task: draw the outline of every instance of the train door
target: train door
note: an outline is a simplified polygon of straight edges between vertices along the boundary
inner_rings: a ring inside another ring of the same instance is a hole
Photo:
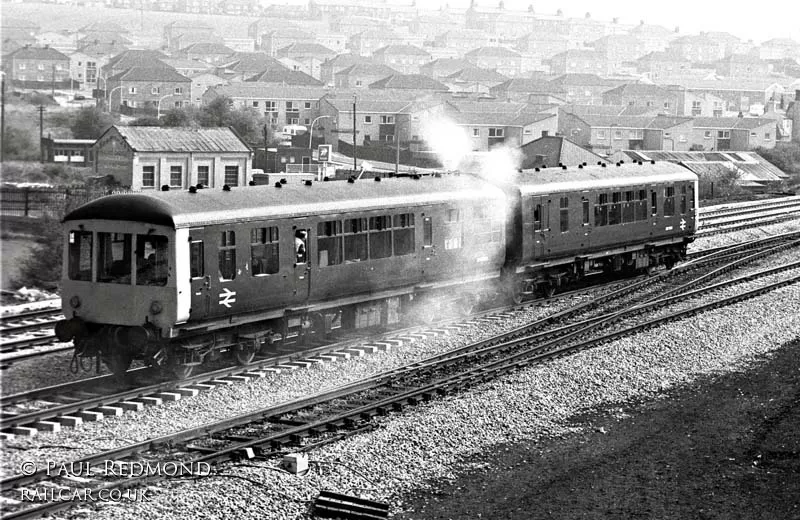
[[[422,274],[424,280],[432,277],[434,268],[436,264],[436,248],[433,237],[433,215],[423,213],[421,218],[422,224],[422,252],[421,250]]]
[[[592,244],[592,227],[590,217],[590,191],[582,191],[581,194],[579,216],[580,214],[580,233],[582,234],[581,243],[581,249],[589,249]]]
[[[298,304],[307,302],[311,291],[311,260],[313,257],[310,247],[312,243],[310,231],[310,223],[305,219],[300,219],[293,222],[292,231],[293,251],[294,257],[293,268],[293,288],[294,302]]]
[[[550,226],[549,203],[548,196],[533,196],[532,201],[533,229],[533,252],[535,260],[540,260],[545,256],[548,244],[550,240]]]
[[[207,270],[206,253],[206,230],[202,228],[194,228],[189,230],[190,254],[191,300],[190,319],[204,319],[210,313],[211,301],[211,277]]]

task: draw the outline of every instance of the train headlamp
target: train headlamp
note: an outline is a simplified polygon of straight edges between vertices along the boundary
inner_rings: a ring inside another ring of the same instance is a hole
[[[150,313],[153,314],[158,314],[162,312],[163,310],[163,306],[161,302],[156,300],[155,300],[151,302],[150,309]]]
[[[76,295],[72,297],[71,297],[69,301],[70,306],[74,309],[80,308],[81,304],[81,299]]]

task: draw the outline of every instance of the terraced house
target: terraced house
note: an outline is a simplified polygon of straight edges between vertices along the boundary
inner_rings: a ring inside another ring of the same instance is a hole
[[[158,116],[170,108],[179,108],[191,103],[191,80],[168,67],[161,68],[139,67],[133,67],[127,70],[109,78],[107,82],[108,88],[109,108],[118,110],[122,113],[133,115],[149,114]]]
[[[60,88],[70,88],[70,60],[68,56],[54,49],[47,47],[33,47],[27,46],[18,49],[3,57],[3,71],[12,86],[20,88],[37,88],[41,89]]]

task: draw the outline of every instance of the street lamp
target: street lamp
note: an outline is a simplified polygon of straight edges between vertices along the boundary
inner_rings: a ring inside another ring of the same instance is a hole
[[[158,99],[157,104],[157,119],[160,119],[160,104],[162,100],[173,96],[173,94],[167,94]]]
[[[312,146],[313,128],[315,123],[319,120],[325,118],[330,118],[333,116],[327,115],[322,115],[317,117],[312,121],[312,122],[309,129],[309,150],[313,149],[312,148]]]
[[[123,88],[122,84],[111,89],[110,91],[106,92],[106,107],[108,111],[108,112],[112,112],[110,105],[110,97],[113,92],[118,89],[122,89]],[[120,106],[122,103],[122,98],[120,101]]]

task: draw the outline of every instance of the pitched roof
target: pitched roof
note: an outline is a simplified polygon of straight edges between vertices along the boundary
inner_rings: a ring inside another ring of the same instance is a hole
[[[548,81],[525,78],[512,78],[496,86],[493,90],[510,92],[554,94],[565,93],[564,89]]]
[[[481,82],[495,82],[499,83],[504,81],[508,78],[494,70],[493,70],[470,66],[456,72],[447,76],[446,79],[450,81]]]
[[[605,61],[605,57],[604,54],[597,51],[577,49],[571,49],[557,54],[550,59],[554,60],[561,57],[565,59],[588,59],[600,61]]]
[[[404,89],[425,90],[448,91],[448,87],[440,82],[428,76],[417,74],[394,74],[370,84],[368,88],[375,89]]]
[[[291,53],[308,54],[312,54],[321,59],[326,56],[336,55],[336,51],[333,50],[318,43],[312,42],[299,42],[297,43],[293,43],[278,50],[278,53],[285,54]]]
[[[225,96],[233,98],[261,98],[295,100],[318,100],[327,94],[327,90],[321,87],[299,86],[287,86],[275,83],[253,82],[237,82],[232,84],[217,87],[213,87],[214,93],[220,96]]]
[[[604,95],[633,97],[644,96],[662,96],[673,97],[674,94],[665,89],[653,84],[637,83],[627,83],[609,90],[604,93]]]
[[[99,43],[113,43],[127,45],[129,45],[133,42],[118,33],[102,32],[94,32],[86,34],[86,35],[78,40],[78,44]]]
[[[199,128],[173,128],[142,126],[112,126],[106,133],[113,130],[117,131],[134,150],[141,152],[250,152],[250,148],[229,128],[225,127]]]
[[[236,72],[249,72],[270,70],[274,68],[283,69],[287,68],[276,59],[263,52],[234,52],[220,67],[232,70]]]
[[[157,67],[161,66],[168,67],[159,59],[163,58],[167,58],[167,56],[159,51],[153,50],[137,50],[129,49],[111,58],[103,68],[121,68],[123,69],[135,66]]]
[[[696,117],[694,120],[694,127],[699,128],[741,129],[752,129],[767,125],[776,125],[775,120],[766,118],[740,117]]]
[[[169,66],[161,67],[142,67],[136,66],[125,70],[109,78],[108,81],[148,81],[171,82],[184,82],[191,83],[190,79],[180,74]]]
[[[611,87],[615,84],[613,81],[603,78],[595,74],[581,73],[568,73],[557,77],[551,81],[552,83],[563,87],[566,86],[607,86]]]
[[[636,60],[638,62],[652,62],[673,63],[677,61],[682,62],[687,61],[683,57],[678,54],[673,52],[663,51],[653,51],[641,57]]]
[[[385,46],[378,49],[373,52],[373,56],[400,55],[431,56],[428,52],[420,48],[413,45],[399,44],[391,44],[386,46]]]
[[[69,61],[69,57],[53,48],[47,47],[27,47],[22,47],[12,52],[5,57],[7,59],[20,59],[43,60],[48,60]]]
[[[78,47],[77,51],[88,55],[97,57],[104,56],[114,56],[127,50],[127,46],[116,42],[112,43],[106,42],[100,42],[96,43],[88,43],[82,46]]]
[[[368,98],[358,97],[356,105],[356,109],[359,114],[364,113],[379,113],[396,114],[401,112],[407,107],[413,103],[413,100],[394,99]],[[325,100],[339,111],[352,113],[353,105],[353,98],[326,98]]]
[[[214,42],[198,42],[181,49],[181,52],[196,54],[214,54],[229,55],[234,54],[235,51],[223,44]]]
[[[343,53],[335,56],[324,61],[320,66],[329,66],[341,69],[348,67],[355,64],[361,64],[365,63],[369,64],[373,64],[376,62],[370,58],[347,53]]]
[[[518,58],[522,56],[517,52],[504,47],[494,46],[483,46],[465,53],[465,57],[503,57]]]
[[[261,73],[246,80],[248,82],[276,83],[285,85],[306,86],[322,86],[324,83],[301,71],[295,70],[272,68]]]
[[[335,73],[336,76],[357,75],[384,77],[392,75],[399,74],[399,72],[387,65],[381,64],[369,64],[359,63],[350,66]]]
[[[123,34],[131,32],[127,28],[112,22],[105,21],[101,22],[95,22],[84,26],[77,30],[81,33],[100,33],[107,32],[105,33]]]

